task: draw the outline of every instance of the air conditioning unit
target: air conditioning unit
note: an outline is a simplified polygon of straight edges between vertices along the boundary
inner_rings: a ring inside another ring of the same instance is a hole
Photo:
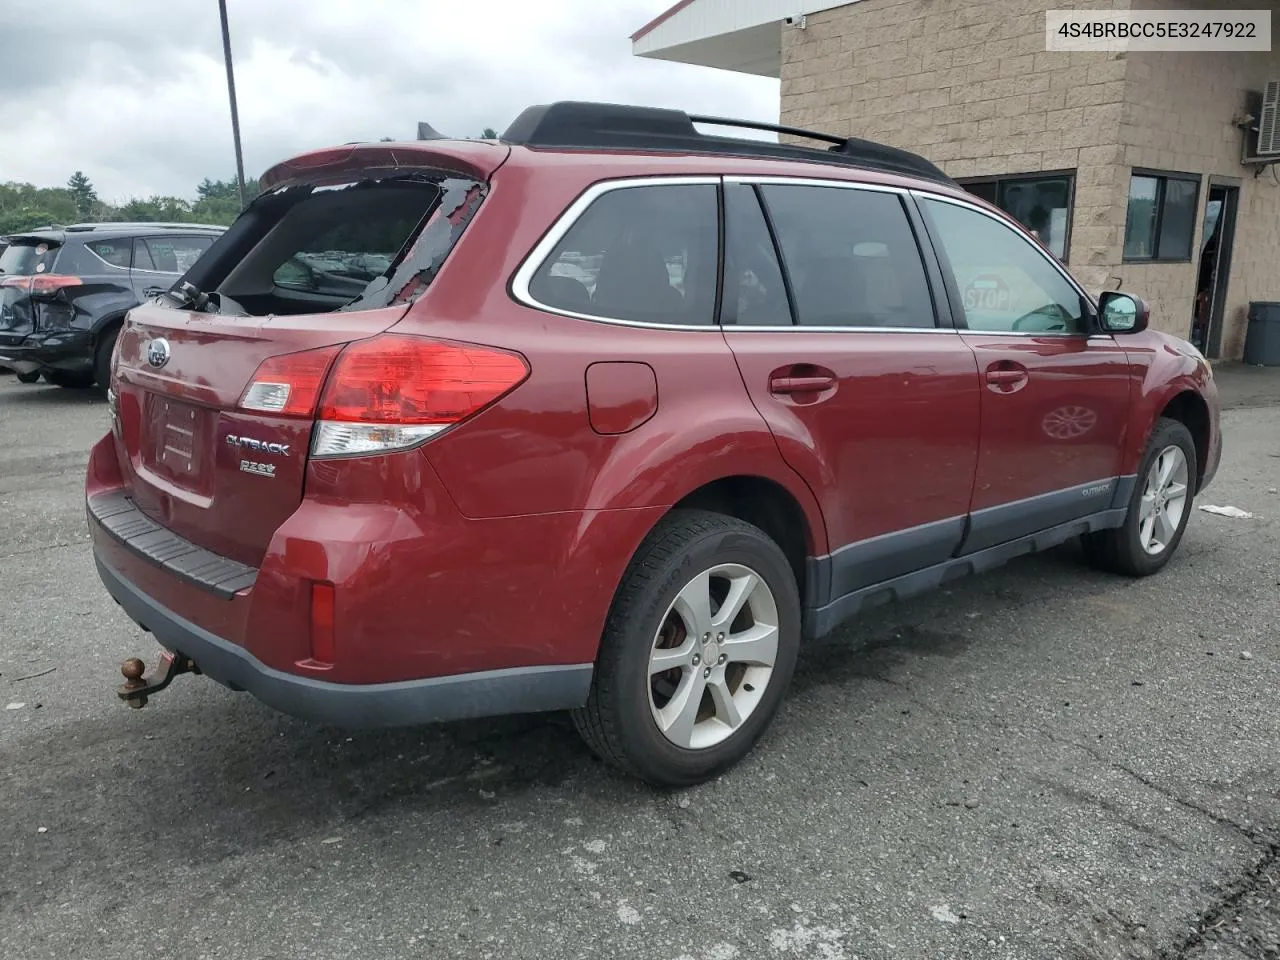
[[[1258,133],[1257,154],[1261,156],[1280,155],[1280,80],[1272,80],[1266,84],[1262,99]]]
[[[1255,177],[1269,164],[1280,163],[1280,79],[1267,82],[1262,92],[1251,91],[1246,95],[1245,116],[1235,122],[1243,132],[1241,164],[1248,166],[1256,166]]]

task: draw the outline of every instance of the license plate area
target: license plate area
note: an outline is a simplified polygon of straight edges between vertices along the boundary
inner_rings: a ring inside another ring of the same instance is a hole
[[[144,464],[150,471],[183,489],[200,494],[208,494],[213,472],[209,462],[210,410],[155,394],[148,394],[147,404],[148,443],[144,445]]]

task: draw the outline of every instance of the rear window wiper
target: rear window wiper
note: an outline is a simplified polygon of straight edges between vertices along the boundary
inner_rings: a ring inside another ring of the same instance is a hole
[[[163,293],[162,297],[174,304],[177,309],[190,310],[197,312],[206,312],[210,304],[209,295],[201,291],[189,282],[183,282],[175,288],[171,288]]]

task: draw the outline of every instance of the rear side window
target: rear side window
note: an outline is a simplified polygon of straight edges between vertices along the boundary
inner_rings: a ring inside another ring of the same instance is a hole
[[[133,268],[139,270],[144,270],[155,271],[156,267],[145,240],[141,239],[134,240],[133,261]]]
[[[564,236],[530,281],[530,295],[546,306],[575,313],[620,320],[683,325],[705,325],[713,323],[718,262],[718,195],[715,185],[658,185],[617,188],[598,197]]]
[[[32,238],[15,240],[0,253],[0,273],[4,276],[27,276],[52,272],[53,266],[59,247],[47,241]]]
[[[145,245],[149,254],[150,265],[144,268],[169,273],[185,273],[208,248],[212,242],[212,238],[204,237],[178,237],[163,236],[145,238]]]
[[[110,266],[118,268],[129,269],[131,264],[133,240],[127,238],[96,241],[86,243],[85,246],[100,260]]]
[[[835,187],[766,185],[761,188],[778,240],[791,283],[798,323],[804,326],[842,326],[904,328],[935,326],[934,308],[919,248],[900,197],[893,193]]]

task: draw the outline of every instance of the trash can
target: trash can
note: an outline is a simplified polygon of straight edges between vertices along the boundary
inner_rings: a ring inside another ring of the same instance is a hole
[[[1243,358],[1245,364],[1269,366],[1280,366],[1280,302],[1250,302]]]

